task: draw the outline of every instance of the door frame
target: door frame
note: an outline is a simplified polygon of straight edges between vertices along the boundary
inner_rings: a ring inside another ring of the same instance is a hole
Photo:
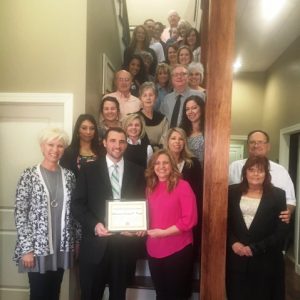
[[[4,104],[19,103],[24,103],[42,105],[46,105],[63,106],[64,116],[64,129],[68,134],[71,138],[73,122],[73,94],[69,93],[0,93],[0,106]]]
[[[279,150],[279,163],[283,166],[288,170],[289,164],[289,155],[290,141],[290,137],[292,134],[299,133],[300,131],[300,123],[298,123],[291,126],[283,128],[280,131]],[[295,256],[294,255],[295,263],[295,270],[297,274],[300,274],[300,243],[299,239],[300,231],[300,209],[299,205],[296,206],[295,217],[295,236],[294,240],[295,244],[294,246]],[[298,188],[298,194],[295,190],[296,195],[296,199],[300,194],[300,188]],[[300,187],[300,182],[298,186]],[[297,179],[300,181],[300,178]]]

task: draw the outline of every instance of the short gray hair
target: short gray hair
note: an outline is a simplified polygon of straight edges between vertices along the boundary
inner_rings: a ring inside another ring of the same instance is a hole
[[[201,84],[204,78],[204,68],[202,64],[203,63],[197,62],[193,62],[189,64],[188,69],[189,74],[194,71],[199,72],[201,76]]]
[[[39,144],[42,145],[43,143],[58,139],[62,141],[64,145],[64,149],[65,148],[68,146],[69,140],[68,134],[62,129],[57,127],[49,127],[45,128],[40,132],[38,140],[39,140]]]
[[[154,92],[155,96],[157,96],[157,93],[155,85],[153,82],[145,81],[147,82],[145,82],[140,86],[139,90],[139,94],[140,98],[142,94],[143,94],[145,90],[150,89]]]

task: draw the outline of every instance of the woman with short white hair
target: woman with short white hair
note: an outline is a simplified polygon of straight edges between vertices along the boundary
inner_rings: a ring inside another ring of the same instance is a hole
[[[204,68],[202,64],[201,63],[191,62],[188,67],[189,85],[190,88],[196,90],[203,92],[205,92],[205,90],[201,85],[203,81],[204,77]]]
[[[75,243],[75,228],[73,219],[70,210],[71,194],[75,184],[75,177],[72,172],[59,166],[59,161],[63,154],[65,149],[68,144],[68,136],[62,129],[56,128],[46,128],[40,135],[39,140],[43,158],[42,162],[32,167],[28,168],[23,172],[17,185],[15,208],[15,222],[17,230],[17,239],[14,257],[20,273],[28,273],[30,289],[30,300],[43,299],[59,300],[61,282],[63,278],[64,270],[70,268],[73,262]]]

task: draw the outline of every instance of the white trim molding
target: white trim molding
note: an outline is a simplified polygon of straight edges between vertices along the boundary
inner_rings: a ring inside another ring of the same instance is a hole
[[[292,134],[299,133],[300,131],[300,123],[284,128],[280,130],[280,134],[279,155],[279,163],[285,167],[287,170],[289,166],[289,155],[290,141],[290,137]],[[300,210],[299,203],[298,203],[296,208],[295,215],[295,232],[294,239],[295,245],[294,244],[295,261],[295,269],[296,273],[300,274],[300,262],[299,258],[300,254],[300,243],[299,239],[300,233]],[[300,190],[298,186],[298,195],[297,194],[297,190],[296,193],[296,197],[300,194],[299,192]],[[299,175],[299,170],[298,173]]]
[[[300,123],[287,127],[286,127],[280,130],[280,134],[279,157],[279,163],[287,169],[288,169],[289,163],[289,153],[290,139],[290,135],[294,134],[295,133],[300,132]]]
[[[239,140],[246,141],[247,139],[247,135],[231,135],[230,138],[230,140]]]
[[[64,130],[69,134],[67,135],[72,136],[73,106],[73,94],[69,93],[0,93],[0,104],[11,103],[32,103],[42,105],[48,105],[63,106],[64,116]]]

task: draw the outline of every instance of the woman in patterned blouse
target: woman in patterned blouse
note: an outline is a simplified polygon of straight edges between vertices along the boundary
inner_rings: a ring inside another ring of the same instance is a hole
[[[89,162],[94,161],[98,158],[100,154],[99,137],[96,120],[92,115],[88,114],[81,114],[78,118],[74,127],[72,139],[70,146],[66,150],[60,161],[61,166],[70,170],[74,173],[77,179],[79,172],[81,165]]]
[[[63,130],[56,128],[50,128],[43,131],[40,137],[40,144],[43,156],[43,159],[41,163],[25,170],[22,174],[17,186],[15,209],[15,220],[17,231],[17,239],[14,258],[21,273],[28,273],[31,300],[44,299],[59,299],[60,288],[64,272],[64,270],[70,268],[73,264],[75,244],[75,223],[71,215],[70,210],[71,195],[75,184],[75,177],[72,172],[59,166],[58,162],[63,154],[68,142],[68,138],[66,134]]]
[[[205,106],[204,102],[199,96],[193,95],[188,97],[185,102],[183,108],[183,112],[182,119],[180,127],[184,129],[187,135],[187,139],[188,147],[195,156],[200,162],[203,167],[204,143],[204,120],[205,110],[204,112]]]

